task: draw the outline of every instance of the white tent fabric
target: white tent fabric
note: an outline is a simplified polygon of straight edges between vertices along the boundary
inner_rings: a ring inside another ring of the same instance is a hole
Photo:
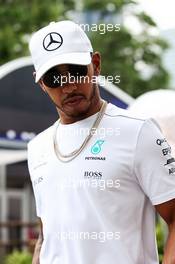
[[[133,112],[137,114],[141,117],[152,117],[150,116],[157,117],[165,117],[173,115],[175,115],[175,91],[173,90],[165,90],[161,89],[163,90],[157,90],[145,93],[139,97],[130,105],[129,109]]]
[[[172,152],[175,157],[175,91],[173,90],[155,90],[157,91],[152,91],[144,94],[136,99],[133,104],[130,105],[129,110],[133,113],[138,117],[144,118],[148,118],[152,117],[153,118],[157,121],[161,128],[163,133],[172,147]]]
[[[24,161],[27,159],[27,151],[25,150],[12,150],[0,149],[0,165],[6,165],[15,163],[19,162]]]

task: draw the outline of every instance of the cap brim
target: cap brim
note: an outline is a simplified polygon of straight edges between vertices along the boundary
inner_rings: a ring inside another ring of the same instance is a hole
[[[72,53],[60,55],[56,57],[55,57],[48,61],[39,68],[37,72],[36,70],[36,75],[35,82],[37,83],[44,74],[51,68],[57,65],[66,64],[70,64],[85,65],[89,65],[91,62],[91,57],[90,52],[82,53],[82,52],[80,53]]]

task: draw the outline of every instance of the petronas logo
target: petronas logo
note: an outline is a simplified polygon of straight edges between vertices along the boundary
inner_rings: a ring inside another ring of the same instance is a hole
[[[101,151],[101,146],[103,145],[104,141],[105,140],[97,140],[95,144],[91,147],[91,153],[94,154],[99,154]]]

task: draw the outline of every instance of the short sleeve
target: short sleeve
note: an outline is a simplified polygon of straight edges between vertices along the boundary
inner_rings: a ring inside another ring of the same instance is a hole
[[[28,145],[28,168],[30,176],[31,182],[32,182],[32,186],[34,194],[35,200],[36,209],[36,213],[38,217],[41,217],[41,203],[40,196],[37,186],[37,182],[36,177],[34,171],[34,160],[33,162],[35,154],[35,153],[30,146],[30,142]]]
[[[153,205],[160,204],[175,198],[175,160],[171,153],[171,147],[159,129],[152,120],[146,120],[143,125],[141,129],[139,134],[135,152],[134,165],[134,172],[138,180],[141,187],[152,203]]]

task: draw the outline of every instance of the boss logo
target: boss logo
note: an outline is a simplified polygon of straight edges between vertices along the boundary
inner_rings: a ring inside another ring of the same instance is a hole
[[[85,171],[84,174],[84,178],[101,179],[102,177],[102,172],[92,171]]]

